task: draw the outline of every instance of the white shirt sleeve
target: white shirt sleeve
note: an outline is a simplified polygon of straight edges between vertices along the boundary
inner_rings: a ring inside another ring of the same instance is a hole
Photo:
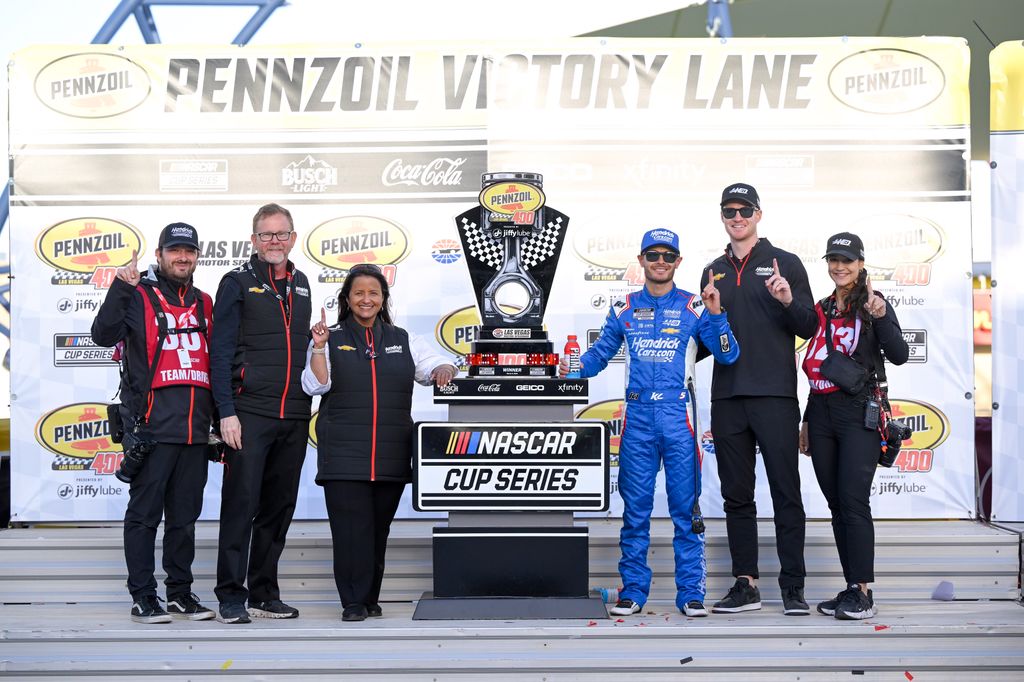
[[[422,385],[431,385],[431,373],[440,366],[449,365],[455,369],[455,374],[458,375],[458,369],[451,359],[438,354],[431,343],[421,336],[409,331],[410,350],[415,366],[415,380]]]
[[[324,355],[327,367],[327,382],[321,385],[311,368],[311,362],[313,345],[313,341],[311,340],[307,349],[305,366],[301,376],[301,384],[305,393],[311,396],[322,395],[328,392],[331,387],[331,368],[329,348],[330,340],[325,348],[327,351]]]

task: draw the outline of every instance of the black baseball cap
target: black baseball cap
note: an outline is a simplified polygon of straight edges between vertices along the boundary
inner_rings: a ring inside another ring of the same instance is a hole
[[[163,248],[172,246],[183,245],[189,246],[199,251],[199,243],[196,229],[187,223],[179,222],[169,224],[163,228],[160,234],[158,242],[158,248]]]
[[[748,204],[756,209],[760,210],[760,205],[759,196],[756,189],[751,185],[743,183],[732,183],[723,190],[720,206],[724,205],[732,201],[736,201]]]
[[[852,260],[865,260],[865,255],[863,243],[860,237],[850,232],[842,232],[832,236],[828,240],[825,253],[823,259],[831,255],[837,255]]]

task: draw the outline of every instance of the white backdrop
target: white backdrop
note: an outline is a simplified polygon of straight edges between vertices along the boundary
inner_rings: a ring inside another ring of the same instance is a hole
[[[126,262],[134,245],[151,255],[161,226],[179,219],[197,226],[204,245],[196,282],[212,294],[222,273],[248,256],[251,215],[262,202],[277,201],[292,209],[301,244],[291,256],[311,279],[315,300],[329,306],[348,267],[363,260],[383,264],[393,278],[399,323],[457,354],[466,353],[477,320],[452,218],[474,203],[483,171],[521,170],[542,172],[549,203],[572,219],[546,321],[557,351],[569,332],[586,337],[599,328],[611,296],[638,286],[635,258],[641,233],[657,225],[681,234],[684,258],[677,283],[695,290],[702,269],[727,243],[716,210],[722,186],[741,179],[757,186],[763,199],[762,235],[803,258],[817,297],[831,289],[820,255],[827,235],[849,229],[863,236],[875,285],[892,303],[914,347],[914,361],[889,373],[897,416],[912,421],[916,432],[898,466],[876,476],[876,517],[965,517],[974,513],[973,408],[971,401],[970,227],[967,182],[967,48],[961,39],[829,39],[732,41],[575,39],[545,43],[309,45],[275,47],[85,46],[34,48],[15,54],[11,67],[12,255],[15,271],[12,391],[12,508],[14,520],[113,519],[122,517],[126,489],[110,475],[118,454],[98,417],[116,387],[116,372],[87,341],[91,320],[116,266]],[[613,365],[591,383],[591,405],[578,416],[607,420],[618,435],[623,365]],[[711,438],[706,439],[703,506],[708,517],[722,515]],[[297,518],[325,516],[310,456],[307,460]],[[808,515],[828,516],[808,461],[801,463]],[[219,470],[213,467],[203,517],[218,515]],[[445,418],[420,389],[414,418]],[[772,515],[766,483],[757,486],[760,515]],[[704,363],[701,398],[706,425],[710,363]],[[612,516],[622,508],[613,494]]]

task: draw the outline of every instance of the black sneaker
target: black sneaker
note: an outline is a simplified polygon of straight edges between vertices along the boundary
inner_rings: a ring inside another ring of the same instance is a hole
[[[871,618],[878,613],[874,604],[872,591],[868,590],[866,594],[859,589],[851,589],[857,586],[852,586],[840,601],[835,610],[835,618],[843,620],[859,620]]]
[[[702,602],[698,600],[691,600],[686,602],[681,610],[684,615],[688,617],[704,617],[708,616],[708,612]]]
[[[633,615],[640,612],[643,607],[630,599],[621,599],[608,611],[613,615],[624,616]]]
[[[805,616],[810,614],[809,607],[804,597],[804,592],[803,587],[791,586],[782,589],[782,594],[784,610],[784,615],[791,616]]]
[[[167,604],[167,612],[174,618],[196,621],[207,620],[215,618],[215,613],[210,609],[203,606],[199,601],[198,597],[193,593],[185,593],[172,597],[169,596]]]
[[[760,594],[757,586],[752,586],[746,577],[737,578],[735,583],[724,598],[713,605],[712,613],[737,613],[746,611],[757,610],[761,608]]]
[[[249,615],[255,618],[290,619],[299,617],[299,611],[295,608],[283,603],[280,599],[258,602],[254,602],[250,601],[248,611]]]
[[[219,607],[219,612],[217,615],[217,620],[222,623],[229,624],[246,624],[251,622],[249,615],[243,603],[222,603]]]
[[[351,604],[343,609],[342,620],[346,622],[360,622],[365,620],[368,615],[368,608],[362,604]]]
[[[366,607],[368,617],[382,617],[382,607],[378,604],[371,604]]]
[[[161,607],[159,598],[155,595],[145,595],[135,600],[130,612],[132,621],[145,624],[149,624],[168,623],[172,621],[171,616]]]
[[[859,590],[859,586],[855,586],[852,588],[848,588],[841,591],[832,599],[819,602],[816,607],[817,611],[822,614],[828,616],[834,616],[836,608],[847,592],[851,589]]]

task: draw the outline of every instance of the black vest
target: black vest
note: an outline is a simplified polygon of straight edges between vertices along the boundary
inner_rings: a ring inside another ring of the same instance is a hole
[[[332,330],[328,343],[331,366],[331,390],[322,397],[316,425],[318,456],[317,483],[327,480],[373,480],[407,482],[411,480],[411,454],[413,431],[411,412],[415,367],[410,348],[408,333],[403,329],[377,321],[372,329],[372,347],[366,337],[366,330],[350,317]]]
[[[287,291],[278,293],[272,281],[270,266],[253,255],[250,262],[224,275],[237,280],[243,295],[242,316],[233,367],[232,383],[236,410],[277,418],[306,419],[310,417],[311,399],[301,388],[301,378],[310,334],[311,304],[309,284],[305,275],[288,263],[291,280]],[[286,323],[290,311],[290,324]]]

